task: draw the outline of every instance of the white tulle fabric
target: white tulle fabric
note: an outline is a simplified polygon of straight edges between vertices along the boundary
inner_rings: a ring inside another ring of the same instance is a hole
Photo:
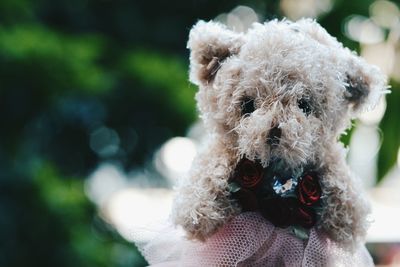
[[[338,266],[374,266],[371,258],[364,245],[360,245],[355,251],[351,252],[342,248],[319,231],[311,228],[309,240],[301,240],[290,233],[288,229],[282,229],[274,226],[257,213],[253,212],[248,212],[239,215],[232,220],[219,231],[205,242],[190,241],[185,239],[179,230],[172,227],[164,229],[158,236],[146,244],[138,244],[139,249],[151,266],[236,266]]]

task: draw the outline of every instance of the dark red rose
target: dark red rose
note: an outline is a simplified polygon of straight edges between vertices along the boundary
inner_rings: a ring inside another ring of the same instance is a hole
[[[241,207],[243,212],[250,211],[254,211],[258,210],[258,201],[256,195],[250,190],[241,188],[238,192],[233,193],[234,198],[238,201]]]
[[[242,188],[248,188],[246,189],[254,188],[258,185],[259,185],[262,179],[263,175],[263,168],[261,164],[257,162],[254,162],[245,158],[243,158],[237,165],[234,174],[233,180],[237,182]]]
[[[297,192],[298,198],[300,202],[301,203],[307,206],[311,206],[319,200],[321,196],[321,188],[318,180],[315,175],[308,174],[303,177],[302,178],[299,183]]]
[[[261,203],[262,209],[261,207],[261,212],[263,216],[276,226],[284,228],[293,225],[295,217],[294,216],[294,211],[298,208],[299,204],[295,198],[285,198],[277,197],[275,198],[263,199]]]

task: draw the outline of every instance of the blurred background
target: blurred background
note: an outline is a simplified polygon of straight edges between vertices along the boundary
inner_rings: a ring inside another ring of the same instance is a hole
[[[188,53],[186,43],[190,27],[199,19],[220,21],[237,31],[245,31],[253,22],[285,17],[294,20],[305,16],[315,18],[347,47],[358,52],[368,61],[379,66],[390,78],[392,93],[380,102],[376,109],[355,120],[352,129],[341,139],[350,149],[348,160],[351,167],[363,180],[373,203],[372,225],[368,238],[368,247],[376,263],[383,266],[400,266],[400,97],[400,4],[396,1],[374,0],[257,0],[253,1],[225,0],[146,1],[134,0],[0,0],[0,266],[119,266],[145,266],[146,262],[139,254],[132,241],[147,241],[153,233],[135,236],[135,231],[148,224],[160,221],[168,215],[172,197],[171,189],[175,181],[189,169],[203,135],[203,128],[197,118],[194,97],[196,88],[188,82]]]

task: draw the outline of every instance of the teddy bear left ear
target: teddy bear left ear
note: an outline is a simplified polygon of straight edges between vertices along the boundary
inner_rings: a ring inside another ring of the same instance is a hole
[[[370,87],[363,76],[351,76],[347,73],[345,83],[346,83],[345,87],[346,91],[344,92],[344,96],[345,98],[353,108],[355,110],[359,109],[360,106],[364,103],[365,103],[370,92]]]
[[[228,29],[222,24],[211,21],[209,22],[200,21],[190,30],[189,39],[187,47],[191,50],[190,59],[190,80],[197,85],[207,85],[211,83],[225,59],[226,59],[232,55],[238,53],[243,43],[243,34],[236,33]]]
[[[363,59],[357,58],[356,62],[351,62],[354,64],[349,64],[350,68],[348,72],[346,73],[345,84],[344,98],[348,103],[353,112],[358,113],[358,112],[370,107],[376,105],[380,97],[384,94],[388,92],[386,84],[386,76],[375,66],[369,64]]]

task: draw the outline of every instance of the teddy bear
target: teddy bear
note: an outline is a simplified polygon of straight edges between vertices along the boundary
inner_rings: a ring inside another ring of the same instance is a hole
[[[235,32],[220,23],[200,21],[191,29],[188,44],[190,51],[190,81],[199,87],[196,98],[200,115],[207,133],[203,146],[194,161],[188,175],[178,187],[173,207],[172,221],[184,229],[187,239],[204,245],[210,244],[207,253],[217,253],[218,242],[238,247],[242,241],[231,240],[253,230],[242,249],[246,249],[254,243],[251,239],[263,239],[241,260],[242,266],[286,266],[284,258],[296,253],[304,257],[304,249],[313,238],[315,246],[324,247],[324,253],[319,255],[319,264],[305,266],[323,266],[321,257],[343,257],[345,251],[350,259],[357,256],[367,258],[362,264],[373,265],[363,244],[369,224],[368,216],[370,208],[361,183],[351,172],[346,162],[347,150],[340,141],[340,137],[351,125],[351,120],[367,109],[374,106],[386,89],[386,78],[378,68],[370,64],[342,45],[315,21],[311,19],[302,19],[296,22],[285,20],[273,20],[263,24],[255,22],[246,33]],[[260,261],[260,249],[268,244],[271,253],[271,244],[280,236],[285,236],[286,240],[276,245],[274,252]],[[232,247],[225,250],[225,258],[242,252]],[[221,257],[209,265],[227,266]],[[297,239],[303,247],[296,252],[294,248]],[[261,238],[263,226],[269,234]],[[236,226],[241,222],[240,231]]]

